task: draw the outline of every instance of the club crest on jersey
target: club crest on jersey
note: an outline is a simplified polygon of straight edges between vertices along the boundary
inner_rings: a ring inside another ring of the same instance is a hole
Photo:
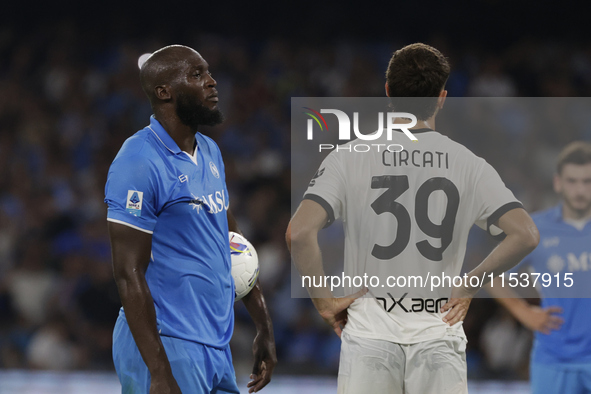
[[[210,161],[209,163],[210,169],[213,175],[217,178],[219,178],[219,173],[217,168],[214,163]]]
[[[126,203],[126,211],[131,214],[138,217],[141,216],[141,212],[143,200],[143,192],[134,190],[128,190],[127,198]]]

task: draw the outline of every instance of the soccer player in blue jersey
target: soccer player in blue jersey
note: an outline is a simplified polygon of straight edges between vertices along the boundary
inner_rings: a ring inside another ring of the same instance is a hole
[[[530,365],[530,377],[533,394],[552,394],[563,393],[574,394],[591,393],[591,303],[589,285],[591,281],[591,177],[591,144],[584,142],[573,142],[564,148],[558,158],[556,174],[554,178],[554,189],[562,198],[562,203],[552,208],[532,215],[541,237],[538,247],[519,264],[515,270],[529,269],[537,274],[550,275],[552,282],[548,287],[538,286],[541,298],[541,307],[533,306],[518,297],[505,280],[505,287],[501,287],[498,278],[489,290],[523,325],[535,331],[535,338]]]
[[[153,53],[141,67],[140,76],[142,87],[149,99],[154,113],[149,125],[126,140],[110,168],[105,189],[114,273],[123,305],[114,330],[112,356],[124,393],[148,393],[152,394],[239,393],[229,347],[234,325],[233,312],[234,295],[229,244],[229,231],[239,231],[229,208],[229,197],[225,182],[224,164],[218,147],[215,142],[197,131],[199,126],[220,124],[223,117],[218,108],[216,85],[205,60],[191,48],[176,45],[163,48]],[[248,387],[252,393],[258,391],[269,383],[276,360],[272,323],[259,284],[242,300],[258,329],[253,346],[255,364]]]

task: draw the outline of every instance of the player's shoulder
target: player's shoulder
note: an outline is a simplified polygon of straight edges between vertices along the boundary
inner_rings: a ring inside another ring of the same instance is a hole
[[[199,147],[207,152],[211,155],[220,155],[221,157],[221,152],[219,147],[215,141],[210,137],[198,132],[196,135],[196,139]]]
[[[470,169],[477,169],[482,167],[486,162],[486,160],[471,151],[468,147],[438,132],[435,137],[437,138],[436,145],[441,149],[449,152],[451,157],[459,164],[466,165]]]
[[[111,166],[120,166],[133,167],[144,166],[154,162],[159,156],[155,151],[153,138],[149,128],[144,128],[126,139],[115,158]]]
[[[531,217],[537,227],[551,225],[556,222],[556,220],[560,218],[561,212],[561,206],[557,205],[531,214]]]

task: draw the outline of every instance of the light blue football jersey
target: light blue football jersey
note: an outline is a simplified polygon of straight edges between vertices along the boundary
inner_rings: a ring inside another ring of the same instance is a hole
[[[105,192],[108,211],[107,220],[129,226],[152,235],[152,255],[145,275],[155,304],[158,329],[161,335],[188,340],[219,348],[228,345],[233,331],[234,284],[232,279],[227,216],[229,201],[225,180],[224,166],[219,148],[211,139],[199,133],[195,135],[197,144],[194,157],[182,151],[153,115],[149,125],[126,140],[110,167]]]
[[[513,270],[529,268],[533,272],[552,275],[551,286],[544,287],[539,280],[537,288],[542,298],[542,307],[557,306],[562,307],[564,323],[560,329],[547,335],[536,332],[532,361],[544,363],[591,363],[591,221],[580,231],[562,219],[562,204],[548,210],[531,215],[540,232],[540,242],[536,249]],[[564,277],[568,272],[572,274],[565,277],[572,277],[572,286],[567,287],[571,282]],[[557,283],[556,273],[560,277]]]

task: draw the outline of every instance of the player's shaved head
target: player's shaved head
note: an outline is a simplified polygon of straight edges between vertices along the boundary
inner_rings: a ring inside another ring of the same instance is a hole
[[[153,108],[159,101],[154,90],[158,86],[172,84],[180,75],[182,68],[187,65],[188,58],[195,56],[201,57],[201,55],[193,49],[186,46],[178,45],[170,45],[162,48],[153,53],[140,68],[140,79],[142,88],[148,97]]]

